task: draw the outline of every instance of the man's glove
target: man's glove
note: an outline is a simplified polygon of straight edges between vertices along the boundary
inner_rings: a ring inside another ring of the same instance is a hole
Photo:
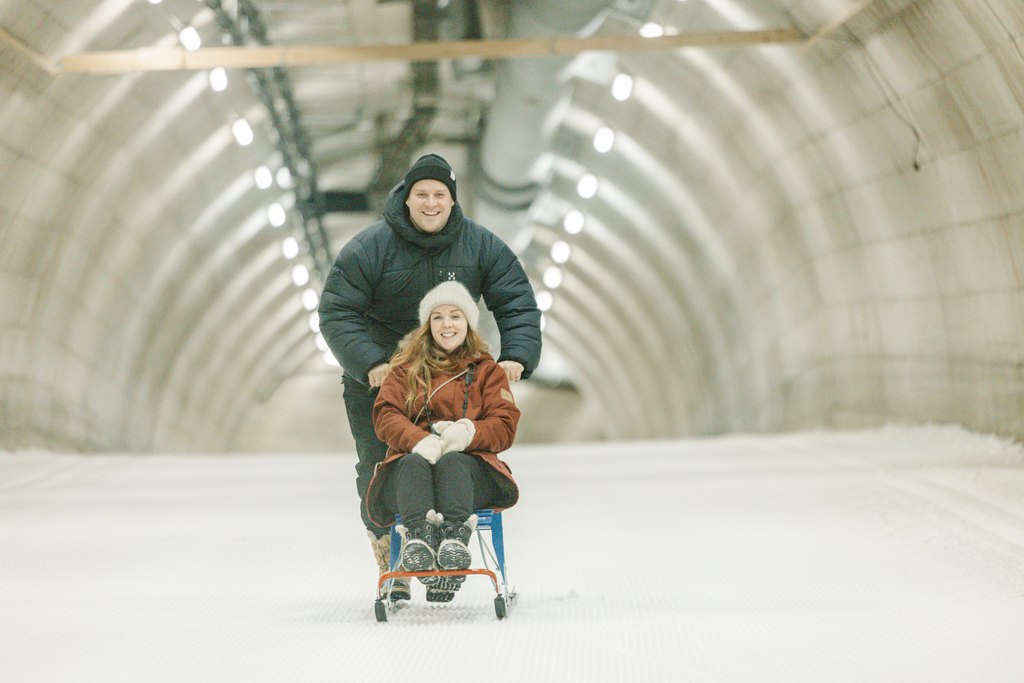
[[[446,428],[441,437],[442,452],[463,451],[469,446],[475,434],[475,426],[472,421],[466,418],[462,418]]]
[[[445,420],[443,421],[438,421],[432,424],[430,428],[432,433],[441,436],[445,430],[455,422]]]
[[[434,465],[443,453],[441,437],[433,434],[429,434],[420,440],[413,448],[411,452],[419,455],[432,465]]]

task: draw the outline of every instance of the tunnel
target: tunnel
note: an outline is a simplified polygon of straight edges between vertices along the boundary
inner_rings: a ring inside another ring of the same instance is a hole
[[[261,70],[227,69],[224,90],[212,89],[209,70],[73,73],[62,70],[61,59],[90,52],[179,46],[178,31],[190,26],[207,45],[222,45],[246,20],[231,3],[124,2],[70,8],[40,1],[3,3],[3,292],[3,445],[93,451],[331,450],[347,442],[336,367],[325,361],[301,296],[317,295],[324,261],[376,216],[371,209],[305,215],[303,193],[370,192],[382,163],[382,138],[401,133],[449,156],[460,172],[465,209],[517,248],[546,309],[543,365],[526,401],[539,407],[528,441],[667,437],[916,423],[950,423],[1017,438],[1024,432],[1021,137],[1021,8],[1017,2],[688,2],[582,3],[591,36],[632,35],[649,26],[668,35],[789,28],[804,37],[793,43],[610,52],[505,60],[549,76],[512,87],[546,93],[529,114],[542,124],[508,135],[509,122],[487,111],[504,72],[472,58],[435,62],[430,85],[397,60]],[[305,1],[262,13],[266,43],[388,42],[392,25],[414,28],[409,2],[346,2],[336,9]],[[485,180],[506,171],[491,184],[529,189],[530,204],[489,199]],[[432,20],[437,35],[466,35],[457,3]],[[475,12],[478,35],[511,35],[510,18],[484,20]],[[242,147],[231,131],[245,121],[254,139]],[[544,404],[560,405],[561,424],[546,424]],[[274,177],[264,190],[256,183],[257,168]],[[419,139],[406,125],[426,117]]]

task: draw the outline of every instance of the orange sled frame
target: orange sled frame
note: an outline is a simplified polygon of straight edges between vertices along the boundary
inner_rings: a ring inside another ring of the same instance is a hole
[[[498,619],[506,618],[518,595],[508,587],[504,547],[504,537],[501,513],[488,508],[475,511],[477,518],[476,534],[484,567],[459,570],[410,572],[398,570],[404,538],[395,530],[400,518],[396,517],[396,524],[391,527],[391,542],[390,571],[380,575],[378,582],[377,597],[374,606],[375,615],[378,622],[387,622],[389,612],[395,611],[403,601],[390,600],[390,591],[394,578],[411,578],[425,576],[440,576],[479,575],[489,577],[495,590],[494,609]],[[485,530],[487,533],[487,542],[485,542]]]

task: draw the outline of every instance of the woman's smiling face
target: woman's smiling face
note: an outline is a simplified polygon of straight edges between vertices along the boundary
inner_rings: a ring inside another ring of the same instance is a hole
[[[459,347],[465,341],[468,331],[468,321],[462,310],[454,305],[442,304],[433,309],[430,315],[430,325],[432,338],[445,351],[450,352]]]

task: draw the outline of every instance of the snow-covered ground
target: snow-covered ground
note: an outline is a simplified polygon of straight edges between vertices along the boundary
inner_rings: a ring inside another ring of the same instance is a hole
[[[416,681],[971,681],[1024,682],[1024,448],[948,426],[905,429],[546,447],[518,447],[506,455],[524,491],[519,505],[504,515],[510,577],[521,598],[507,620],[495,619],[489,581],[473,576],[451,605],[427,605],[417,584],[413,604],[382,625],[373,618],[376,570],[357,517],[352,456],[87,456],[40,453],[0,454],[0,681]]]

